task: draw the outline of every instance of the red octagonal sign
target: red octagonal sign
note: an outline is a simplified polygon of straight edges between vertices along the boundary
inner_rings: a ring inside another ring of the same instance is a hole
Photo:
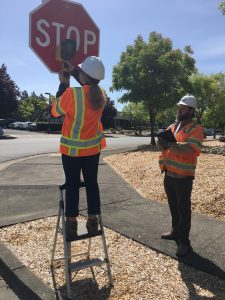
[[[66,0],[47,0],[30,13],[30,36],[29,41],[30,47],[48,68],[52,72],[57,72],[62,68],[62,64],[56,60],[56,47],[59,46],[62,41],[66,39],[72,39],[76,40],[77,46],[77,53],[70,61],[74,66],[82,62],[86,57],[91,55],[98,56],[99,54],[99,29],[81,4]]]

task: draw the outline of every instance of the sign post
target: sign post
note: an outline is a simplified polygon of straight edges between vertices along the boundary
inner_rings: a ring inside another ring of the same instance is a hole
[[[56,48],[60,46],[61,42],[67,39],[71,39],[76,41],[76,54],[70,61],[74,66],[82,62],[87,56],[99,56],[99,49],[100,31],[90,16],[81,4],[66,0],[44,0],[42,4],[35,9],[30,14],[29,46],[47,67],[52,72],[58,72],[61,68],[61,63],[56,60]]]

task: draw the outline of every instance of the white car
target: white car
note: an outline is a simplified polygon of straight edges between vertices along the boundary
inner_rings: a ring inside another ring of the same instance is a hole
[[[27,129],[33,131],[31,130],[36,130],[37,126],[37,123],[33,122],[29,122],[28,127]]]
[[[9,127],[13,129],[18,129],[22,128],[22,122],[15,122],[11,124],[10,125]]]
[[[21,122],[21,129],[28,129],[29,128],[29,124],[32,124],[32,122]]]

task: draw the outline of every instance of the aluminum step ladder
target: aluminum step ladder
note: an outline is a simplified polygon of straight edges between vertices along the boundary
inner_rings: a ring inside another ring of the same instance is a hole
[[[92,273],[93,279],[95,280],[94,270],[93,267],[105,265],[105,271],[108,276],[110,286],[113,287],[113,283],[108,253],[105,236],[101,215],[98,215],[99,226],[98,231],[95,235],[89,235],[86,228],[86,220],[78,220],[78,233],[76,237],[72,240],[67,240],[66,236],[65,215],[64,209],[65,205],[65,184],[59,186],[59,192],[60,196],[58,214],[53,245],[50,265],[53,277],[54,284],[55,286],[55,268],[57,263],[64,261],[65,276],[65,280],[67,293],[67,297],[71,300],[71,293],[72,273],[77,272],[81,270],[86,268],[90,268]],[[91,252],[91,239],[98,236],[101,236],[103,250],[104,254],[104,258],[90,258]],[[88,247],[87,252],[79,253],[72,255],[71,250],[71,243],[84,239],[88,239]],[[55,258],[57,245],[58,235],[61,234],[63,238],[63,256]],[[81,256],[86,258],[79,261],[73,262],[72,258]],[[84,182],[80,181],[80,187],[85,186]]]

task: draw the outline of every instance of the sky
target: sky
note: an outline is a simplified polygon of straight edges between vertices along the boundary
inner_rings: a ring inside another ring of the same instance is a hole
[[[96,0],[94,1],[88,0],[75,1],[82,5],[100,29],[100,56],[105,66],[106,72],[105,79],[101,82],[101,86],[105,89],[108,96],[115,101],[115,105],[120,112],[123,106],[118,102],[121,92],[110,92],[109,88],[112,84],[112,70],[115,65],[119,63],[122,52],[126,51],[126,47],[133,44],[138,35],[141,35],[147,42],[149,34],[153,31],[161,33],[163,37],[172,39],[173,47],[184,50],[185,45],[191,45],[199,72],[205,74],[209,74],[221,72],[225,72],[225,18],[217,8],[219,0],[140,0],[136,1],[132,0]],[[26,90],[29,94],[34,91],[37,95],[47,93],[55,95],[58,88],[59,83],[57,74],[51,73],[34,52],[29,48],[29,13],[41,4],[43,0],[0,0],[0,65],[5,64],[9,75],[15,82],[21,91]],[[71,85],[76,84],[71,81]]]

